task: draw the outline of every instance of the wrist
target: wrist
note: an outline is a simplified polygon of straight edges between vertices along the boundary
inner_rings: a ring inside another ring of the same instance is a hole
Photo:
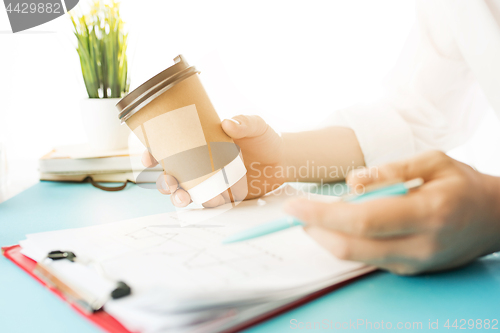
[[[286,181],[329,182],[343,180],[349,171],[365,164],[364,157],[354,132],[352,129],[339,127],[326,127],[321,129],[292,133],[282,133],[283,144],[284,164],[286,167]]]
[[[481,174],[482,179],[482,183],[486,191],[485,192],[486,196],[485,200],[488,204],[488,209],[486,210],[488,215],[486,217],[494,227],[496,231],[494,238],[494,246],[489,253],[500,251],[500,177],[491,176],[489,175]]]
[[[283,155],[282,162],[283,173],[285,178],[284,182],[292,182],[297,180],[290,177],[290,166],[293,166],[294,152],[293,145],[294,147],[293,140],[294,140],[293,135],[296,133],[281,133],[280,135],[282,150]],[[296,150],[295,153],[296,155]]]

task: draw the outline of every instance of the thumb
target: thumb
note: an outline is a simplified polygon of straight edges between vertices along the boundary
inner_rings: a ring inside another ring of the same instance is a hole
[[[226,119],[222,121],[222,127],[225,132],[229,136],[234,139],[240,139],[245,138],[256,137],[264,134],[267,130],[269,126],[267,124],[261,117],[257,116],[250,116],[240,115],[230,119]]]

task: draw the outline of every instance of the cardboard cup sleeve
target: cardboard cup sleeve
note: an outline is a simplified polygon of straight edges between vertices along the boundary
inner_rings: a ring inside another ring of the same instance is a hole
[[[164,91],[158,94],[131,116],[127,118],[125,122],[161,165],[166,173],[175,177],[179,182],[180,186],[189,193],[193,202],[200,204],[208,201],[229,188],[246,175],[246,169],[240,155],[239,147],[222,131],[221,122],[202,85],[197,72],[171,86]]]

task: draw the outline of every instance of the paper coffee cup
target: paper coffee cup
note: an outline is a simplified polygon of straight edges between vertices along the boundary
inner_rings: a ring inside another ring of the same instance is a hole
[[[175,64],[146,82],[120,100],[116,106],[120,112],[119,117],[135,134],[162,166],[166,174],[176,177],[182,187],[188,192],[195,203],[204,203],[231,187],[246,174],[246,169],[239,154],[239,149],[232,139],[225,134],[221,127],[221,122],[199,78],[199,73],[194,66],[189,66],[183,56],[180,55],[174,59]]]

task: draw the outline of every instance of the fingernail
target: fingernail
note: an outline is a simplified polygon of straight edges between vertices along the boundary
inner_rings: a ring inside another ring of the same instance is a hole
[[[162,179],[164,180],[160,182],[161,184],[161,186],[164,191],[168,191],[168,189],[169,191],[168,186],[166,182],[165,178]]]
[[[231,121],[238,125],[240,125],[240,122],[236,120],[231,118],[232,119],[225,119]]]
[[[164,175],[160,175],[157,180],[156,183],[157,189],[163,194],[170,194],[172,193],[168,190],[168,186],[166,183]]]
[[[177,204],[182,204],[182,201],[178,193],[177,193],[175,194],[174,195],[174,199]]]
[[[174,177],[170,176],[171,175],[167,175],[166,174],[165,179],[166,184],[171,192],[172,193],[173,193],[177,190],[178,186],[177,182]]]

